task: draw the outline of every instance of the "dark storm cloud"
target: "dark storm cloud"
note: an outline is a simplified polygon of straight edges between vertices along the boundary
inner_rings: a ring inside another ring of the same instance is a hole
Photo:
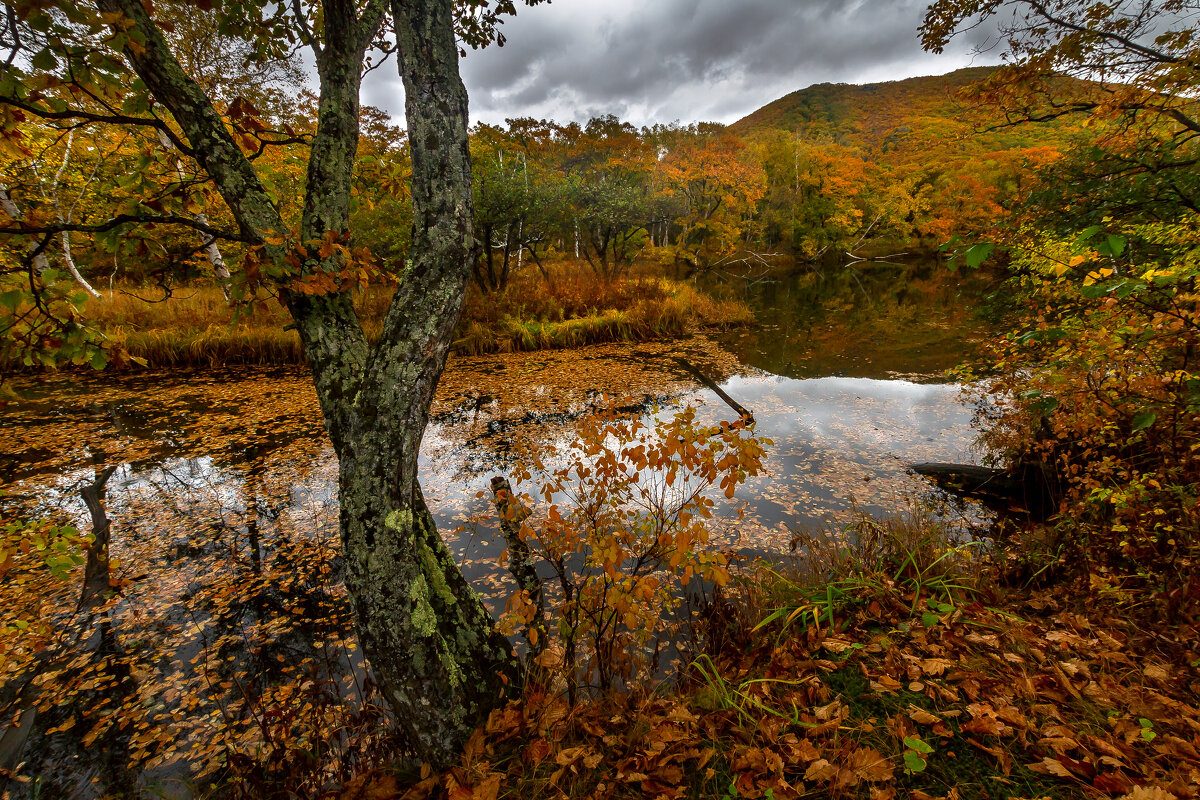
[[[942,72],[991,60],[971,57],[986,35],[977,31],[938,57],[921,51],[916,31],[926,7],[922,0],[568,0],[526,9],[505,23],[506,46],[468,54],[462,65],[474,121],[499,122],[508,117],[527,116],[580,121],[599,113],[613,113],[637,123],[709,120],[730,122],[787,93],[820,82],[874,82]],[[393,71],[369,81],[364,99],[399,115],[402,111],[398,82]]]

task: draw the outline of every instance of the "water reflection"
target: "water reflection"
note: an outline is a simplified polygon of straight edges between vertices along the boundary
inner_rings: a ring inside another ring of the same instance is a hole
[[[300,372],[250,371],[80,380],[66,376],[29,385],[28,401],[0,410],[0,433],[11,445],[0,465],[0,508],[7,517],[86,518],[78,490],[103,465],[121,465],[108,486],[109,515],[114,521],[111,549],[124,592],[109,609],[110,651],[119,653],[119,687],[105,713],[116,721],[136,713],[145,726],[88,737],[90,728],[78,726],[44,736],[30,750],[27,771],[64,792],[94,776],[95,765],[73,757],[98,744],[152,764],[139,776],[120,776],[147,791],[157,785],[165,796],[189,796],[198,768],[218,752],[236,753],[284,747],[314,734],[300,724],[274,730],[260,721],[295,700],[281,693],[302,673],[322,694],[312,700],[326,729],[346,729],[344,714],[371,712],[366,677],[354,647],[338,549],[335,459],[325,437],[310,380]],[[496,560],[502,546],[487,525],[466,524],[475,516],[491,517],[489,478],[510,471],[523,447],[565,452],[578,420],[623,395],[628,413],[665,414],[691,402],[708,422],[732,418],[732,411],[681,373],[671,357],[684,354],[755,414],[758,434],[771,438],[766,473],[738,489],[748,511],[742,520],[727,506],[718,517],[713,545],[776,558],[788,548],[793,528],[848,523],[855,509],[887,513],[930,487],[903,469],[908,461],[972,461],[970,411],[959,402],[959,389],[927,374],[948,360],[965,326],[944,323],[949,304],[910,314],[894,291],[859,300],[900,277],[884,272],[872,278],[830,277],[814,289],[797,276],[761,291],[765,329],[734,335],[723,347],[701,336],[680,342],[457,360],[442,381],[420,457],[423,488],[448,544],[489,606],[501,608],[512,587]],[[69,586],[46,602],[65,627],[79,593]],[[821,295],[821,313],[801,314],[812,290]],[[912,356],[932,339],[941,336],[929,352]],[[42,731],[67,714],[47,716]]]
[[[962,362],[989,331],[975,313],[976,299],[986,284],[976,275],[951,275],[934,260],[927,259],[898,263],[865,262],[854,265],[803,266],[789,271],[741,276],[724,273],[699,276],[699,282],[711,291],[736,296],[751,305],[760,323],[756,328],[722,337],[722,344],[735,353],[741,363],[775,374],[798,378],[841,376],[887,379],[905,377],[922,382],[945,380],[940,375]]]
[[[747,501],[749,525],[742,526],[740,547],[766,554],[786,552],[793,528],[814,528],[851,522],[855,509],[884,515],[904,507],[907,498],[928,494],[928,484],[905,470],[906,464],[916,461],[970,461],[974,456],[970,431],[971,411],[960,403],[960,387],[952,384],[921,384],[909,381],[832,377],[813,379],[795,379],[760,374],[734,377],[725,383],[726,391],[752,410],[758,422],[756,432],[773,440],[768,459],[768,474],[741,487],[738,497]],[[697,398],[710,406],[717,401],[704,393]],[[718,407],[709,413],[725,413]]]

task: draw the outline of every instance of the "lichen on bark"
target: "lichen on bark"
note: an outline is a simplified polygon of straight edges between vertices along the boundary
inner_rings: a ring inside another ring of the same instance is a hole
[[[301,337],[327,428],[339,461],[340,521],[349,590],[361,644],[414,752],[439,765],[453,759],[471,732],[503,698],[518,674],[511,647],[452,559],[425,504],[417,478],[417,453],[463,300],[470,269],[472,240],[467,95],[458,74],[452,0],[391,0],[399,67],[404,83],[413,168],[413,244],[410,259],[374,346],[368,345],[347,292],[313,295],[293,291],[284,279],[278,287]],[[125,49],[126,58],[173,118],[248,239],[261,243],[264,257],[282,264],[287,229],[250,162],[233,141],[222,118],[202,89],[183,72],[152,19],[152,9],[137,0],[97,0],[100,7],[129,19],[144,46]],[[311,149],[301,234],[305,241],[348,231],[351,172],[358,138],[358,95],[363,55],[381,27],[388,0],[324,0],[316,59],[321,87],[317,129]],[[337,265],[314,258],[301,271],[328,269]]]

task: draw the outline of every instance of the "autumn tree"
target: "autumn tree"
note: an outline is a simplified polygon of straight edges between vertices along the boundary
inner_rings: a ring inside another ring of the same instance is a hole
[[[656,190],[677,199],[675,222],[678,231],[672,243],[676,257],[700,267],[709,266],[745,247],[754,232],[754,217],[758,202],[763,196],[765,181],[761,165],[754,162],[743,142],[719,126],[701,125],[680,133],[673,146],[667,149],[659,161]]]
[[[583,129],[570,132],[564,163],[564,189],[571,224],[576,226],[583,256],[598,276],[604,279],[616,278],[629,263],[647,236],[646,225],[649,215],[648,177],[653,156],[633,126],[610,115],[591,119]]]
[[[478,248],[474,277],[477,286],[487,293],[506,287],[512,270],[522,262],[527,253],[537,260],[536,246],[545,238],[552,181],[530,149],[528,139],[524,143],[495,126],[479,125],[473,132],[471,140],[475,213],[475,231]]]
[[[503,695],[515,676],[512,649],[454,563],[437,530],[417,481],[417,456],[432,397],[446,358],[471,267],[472,231],[466,93],[458,75],[456,30],[466,43],[480,45],[497,38],[499,16],[514,11],[513,0],[416,0],[409,2],[330,0],[313,4],[214,3],[221,29],[252,41],[256,58],[277,57],[299,41],[313,53],[320,90],[298,230],[288,225],[256,169],[254,155],[288,137],[243,108],[220,107],[182,64],[166,33],[172,23],[165,6],[154,7],[132,0],[99,0],[94,4],[23,2],[7,3],[6,57],[0,79],[0,106],[6,145],[20,148],[24,119],[110,123],[165,136],[178,152],[191,159],[223,201],[231,226],[202,225],[184,210],[144,205],[137,214],[84,226],[29,220],[9,222],[3,233],[31,241],[19,265],[31,277],[32,303],[42,303],[33,263],[52,237],[67,229],[84,234],[123,230],[149,223],[190,228],[212,238],[244,244],[248,253],[238,279],[248,290],[267,284],[288,309],[305,348],[327,430],[339,460],[340,524],[347,580],[361,643],[413,749],[427,760],[446,761]],[[361,271],[347,240],[359,126],[359,88],[365,65],[393,50],[405,88],[412,164],[413,235],[411,253],[376,344],[368,344],[349,293]]]

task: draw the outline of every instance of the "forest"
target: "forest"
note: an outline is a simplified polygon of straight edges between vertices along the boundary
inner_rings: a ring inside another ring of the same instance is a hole
[[[459,59],[505,44],[505,21],[545,12],[543,0],[98,1],[9,0],[0,27],[0,614],[0,796],[7,798],[800,798],[1189,798],[1200,792],[1200,415],[1198,6],[1186,0],[932,0],[908,37],[938,55],[984,25],[999,64],[874,84],[819,83],[784,96],[733,122],[627,122],[615,114],[473,123]],[[387,69],[404,85],[403,116],[361,102],[366,76]]]

